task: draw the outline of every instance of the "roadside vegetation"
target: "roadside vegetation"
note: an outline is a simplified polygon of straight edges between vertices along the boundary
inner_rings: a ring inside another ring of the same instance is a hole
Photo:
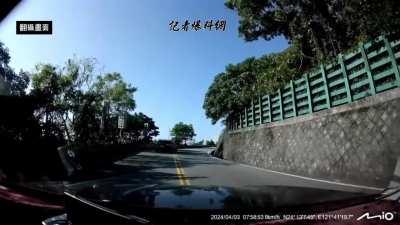
[[[4,179],[22,181],[39,177],[56,177],[64,172],[56,148],[63,146],[72,149],[89,163],[102,160],[109,161],[116,155],[130,151],[135,152],[137,148],[151,142],[159,133],[158,128],[152,118],[140,112],[135,112],[136,104],[134,97],[137,88],[123,80],[122,75],[116,72],[108,73],[101,73],[96,66],[96,60],[92,58],[80,58],[74,57],[67,60],[63,66],[38,63],[32,72],[21,71],[17,73],[9,66],[10,56],[7,48],[0,42],[0,95],[3,106],[0,112],[0,140],[2,140],[2,148],[0,160],[0,181]]]
[[[171,129],[170,134],[173,140],[176,144],[185,145],[187,145],[187,141],[189,141],[193,139],[196,135],[192,124],[186,124],[182,122],[178,122],[180,123],[175,124],[173,128]]]
[[[142,113],[133,113],[136,106],[133,94],[138,90],[123,80],[121,74],[115,73],[96,74],[95,59],[82,59],[74,58],[68,60],[62,68],[49,64],[41,64],[37,65],[35,70],[32,74],[32,89],[29,93],[34,96],[41,96],[42,103],[36,111],[37,118],[42,128],[44,137],[57,139],[60,143],[65,142],[68,144],[97,144],[130,143],[140,141],[150,141],[153,137],[158,135],[158,128],[152,119]],[[121,131],[118,127],[118,117],[123,116],[125,120],[125,126]]]
[[[201,140],[197,142],[194,143],[193,146],[206,147],[214,147],[216,146],[216,142],[215,144],[214,140],[210,140],[212,139],[208,140]]]
[[[290,80],[301,75],[320,63],[332,60],[340,53],[349,51],[361,41],[373,39],[383,34],[397,35],[400,27],[400,2],[396,0],[331,0],[327,1],[313,0],[290,1],[286,0],[268,0],[264,1],[242,0],[227,0],[224,5],[237,12],[240,18],[238,34],[246,41],[253,41],[261,38],[267,41],[279,37],[285,38],[290,46],[282,52],[268,54],[258,58],[251,57],[237,64],[228,64],[223,72],[216,75],[205,96],[203,107],[207,117],[211,119],[213,124],[221,120],[223,121],[231,114],[243,108],[253,97],[274,92]]]

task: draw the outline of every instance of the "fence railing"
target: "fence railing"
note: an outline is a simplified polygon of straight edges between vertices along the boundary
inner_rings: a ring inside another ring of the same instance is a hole
[[[242,110],[234,115],[230,115],[227,121],[227,126],[230,130],[234,130],[282,120],[294,117],[308,114],[355,101],[396,87],[400,87],[400,75],[399,71],[400,57],[400,39],[391,40],[391,37],[381,36],[375,40],[367,43],[360,44],[358,48],[351,53],[340,55],[335,62],[327,65],[321,65],[309,73],[304,74],[302,77],[291,81],[276,92],[272,94],[261,96],[252,100],[250,104]]]

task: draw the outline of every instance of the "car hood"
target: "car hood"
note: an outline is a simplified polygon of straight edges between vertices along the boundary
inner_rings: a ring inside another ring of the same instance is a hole
[[[103,206],[124,211],[133,208],[174,209],[195,209],[248,210],[265,209],[294,208],[298,207],[303,208],[310,205],[329,206],[335,206],[339,207],[344,204],[351,204],[376,197],[375,195],[358,192],[352,192],[301,187],[295,186],[262,186],[243,188],[239,188],[224,186],[186,186],[154,184],[140,185],[129,182],[129,179],[113,179],[109,180],[99,180],[75,184],[68,186],[66,193],[75,197],[84,199]]]

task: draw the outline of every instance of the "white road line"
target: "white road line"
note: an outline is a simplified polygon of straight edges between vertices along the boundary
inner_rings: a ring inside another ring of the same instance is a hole
[[[385,188],[368,187],[370,186],[358,185],[350,184],[339,182],[330,181],[326,180],[318,179],[291,174],[262,168],[257,167],[231,161],[223,159],[218,158],[213,156],[210,156],[213,158],[224,161],[231,162],[235,164],[237,164],[241,166],[250,168],[255,169],[266,172],[274,173],[287,176],[294,177],[306,180],[315,181],[324,183],[337,185],[342,186],[357,188],[364,189],[372,190],[377,191],[383,191],[384,189]]]

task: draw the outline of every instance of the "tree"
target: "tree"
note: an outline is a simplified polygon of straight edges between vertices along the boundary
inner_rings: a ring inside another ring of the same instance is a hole
[[[100,128],[100,120],[98,102],[101,101],[101,97],[95,93],[91,92],[81,95],[79,100],[80,104],[74,111],[72,123],[72,131],[74,135],[72,142],[75,144],[86,146],[97,143],[104,143],[104,139],[102,136]]]
[[[56,67],[49,64],[41,64],[36,66],[36,70],[32,75],[32,86],[31,95],[35,96],[40,99],[42,99],[40,106],[36,111],[36,116],[40,122],[43,129],[43,136],[48,137],[56,137],[59,141],[64,140],[64,129],[61,117],[64,113],[61,109],[63,108],[57,103],[60,103],[60,97],[61,89],[59,79],[60,74],[57,72]]]
[[[322,60],[329,59],[350,48],[357,42],[382,34],[400,30],[400,1],[388,0],[381,1],[375,0],[368,1],[362,0],[330,0],[326,1],[314,0],[302,0],[298,1],[286,0],[227,0],[225,4],[229,8],[238,11],[240,18],[239,34],[249,42],[260,38],[270,40],[278,36],[283,36],[289,40],[290,47],[279,53],[265,55],[258,59],[249,58],[238,64],[226,66],[225,71],[216,75],[205,96],[203,107],[207,117],[211,119],[213,124],[220,120],[224,121],[230,116],[237,116],[238,112],[249,105],[252,99],[257,98],[261,95],[273,93],[292,79],[300,76]]]
[[[213,124],[220,120],[224,121],[230,116],[237,116],[238,112],[249,105],[253,99],[265,94],[271,94],[291,80],[301,75],[322,60],[331,58],[353,46],[358,41],[399,30],[400,26],[400,1],[388,0],[381,1],[375,0],[368,1],[362,0],[331,0],[327,1],[313,0],[302,0],[298,1],[286,0],[227,0],[225,4],[229,8],[237,11],[240,17],[239,34],[249,42],[260,38],[270,40],[278,36],[283,36],[289,40],[290,47],[279,53],[265,55],[258,59],[249,58],[240,63],[234,65],[230,64],[226,67],[224,72],[217,74],[206,94],[203,105],[207,117],[211,119]],[[382,18],[382,14],[388,15]]]
[[[126,128],[123,132],[128,136],[130,140],[137,141],[143,141],[141,142],[149,143],[155,137],[159,135],[159,129],[155,124],[155,123],[152,118],[151,118],[140,112],[141,113],[136,113],[132,115],[128,114],[127,120],[127,124]]]
[[[207,91],[204,101],[203,106],[207,117],[211,119],[213,124],[220,120],[224,120],[230,115],[237,112],[250,103],[252,99],[261,95],[273,92],[287,83],[291,79],[300,75],[303,69],[302,57],[297,46],[292,46],[280,53],[265,55],[258,59],[252,57],[247,59],[242,62],[235,65],[230,64],[226,68],[224,72],[217,75]]]
[[[173,127],[171,131],[171,135],[176,142],[178,143],[182,143],[183,142],[186,146],[187,141],[192,139],[196,135],[193,127],[192,124],[186,124],[182,122],[179,122]]]
[[[381,34],[399,30],[400,20],[400,2],[396,0],[331,0],[324,1],[318,0],[301,0],[297,1],[289,0],[227,0],[225,4],[230,9],[237,10],[240,18],[239,34],[244,37],[246,41],[251,41],[261,38],[270,40],[278,36],[283,36],[292,43],[298,43],[301,47],[302,53],[316,61],[323,58],[332,57],[354,45],[360,38],[367,37],[373,37]]]
[[[207,117],[212,119],[212,123],[215,124],[220,119],[225,117],[232,112],[241,109],[256,93],[256,84],[257,82],[255,64],[255,58],[250,58],[236,65],[230,64],[226,67],[225,72],[218,74],[209,88],[206,94],[203,106]]]
[[[64,67],[60,68],[49,64],[38,64],[35,71],[32,75],[32,95],[41,96],[45,99],[41,107],[37,112],[39,118],[43,125],[45,136],[57,136],[60,140],[65,139],[69,142],[73,142],[76,138],[77,133],[73,129],[77,127],[75,119],[86,106],[85,104],[94,104],[99,101],[99,95],[97,95],[90,90],[91,82],[95,65],[94,59],[82,59],[74,58],[67,61]]]
[[[201,140],[197,142],[196,141],[194,145],[196,145],[200,146],[204,145],[204,140]]]
[[[102,96],[105,103],[109,104],[110,113],[115,114],[119,114],[134,110],[136,106],[133,96],[137,89],[131,85],[123,81],[121,74],[117,73],[108,73],[102,76],[98,76],[96,81],[93,86],[95,92]]]
[[[129,113],[133,111],[136,106],[133,94],[138,90],[130,84],[126,83],[122,78],[121,74],[117,73],[108,73],[102,76],[98,76],[92,86],[92,90],[98,95],[101,96],[101,100],[97,101],[101,108],[102,130],[102,135],[104,139],[110,142],[114,142],[118,141],[119,135],[119,130],[117,126],[118,120],[118,116],[124,115],[128,115],[128,121],[131,115]]]
[[[1,41],[0,43],[0,93],[7,94],[16,95],[20,96],[25,95],[25,91],[29,83],[29,74],[21,70],[17,75],[14,71],[9,65],[10,60],[11,58],[7,49]]]
[[[94,81],[95,69],[95,59],[88,58],[84,59],[73,58],[68,60],[63,68],[47,64],[38,64],[32,78],[32,95],[42,96],[43,103],[37,112],[37,115],[42,124],[45,136],[55,136],[60,140],[65,140],[70,143],[79,143],[86,144],[103,142],[108,142],[113,143],[118,141],[118,133],[116,117],[121,114],[128,113],[134,110],[135,106],[133,95],[136,89],[124,81],[119,73],[110,73],[103,75],[98,75]]]
[[[216,146],[215,142],[213,140],[209,140],[207,141],[206,142],[206,146],[212,147]]]
[[[1,77],[0,80],[0,95],[9,95],[9,90],[7,85],[3,79]]]

